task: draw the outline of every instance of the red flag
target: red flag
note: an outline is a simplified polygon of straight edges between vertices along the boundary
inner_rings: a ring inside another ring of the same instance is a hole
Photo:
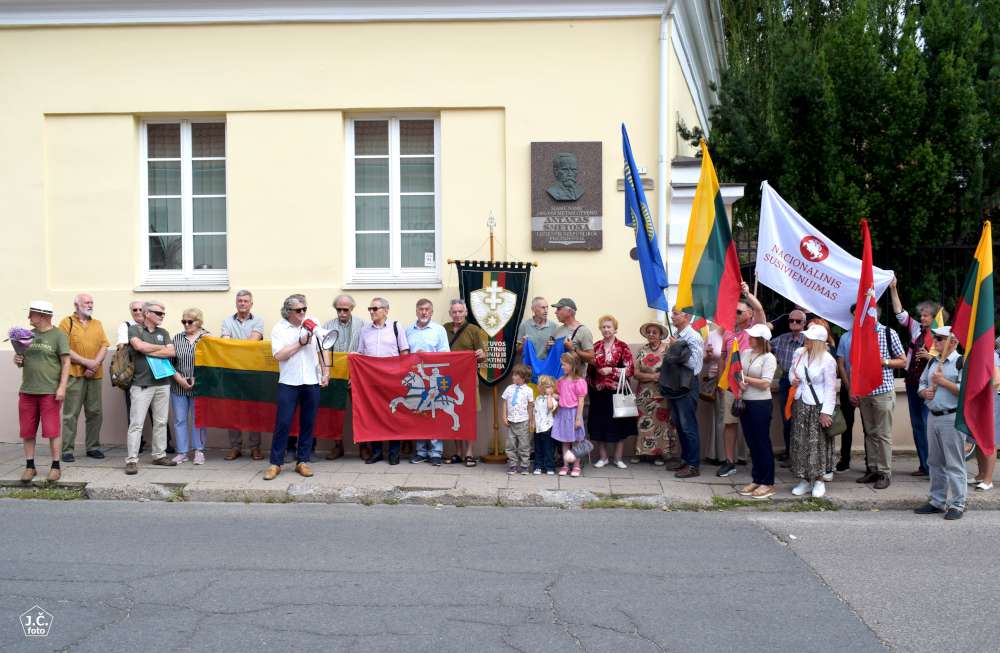
[[[862,267],[856,303],[850,354],[851,370],[851,396],[866,396],[882,384],[882,359],[880,353],[876,328],[877,321],[876,298],[873,281],[871,240],[867,220],[861,219],[861,228],[863,243]]]
[[[381,358],[351,354],[349,358],[352,390],[353,434],[355,443],[394,439],[449,439],[476,440],[476,426],[477,363],[474,352],[444,352],[440,353],[421,353],[402,356]]]

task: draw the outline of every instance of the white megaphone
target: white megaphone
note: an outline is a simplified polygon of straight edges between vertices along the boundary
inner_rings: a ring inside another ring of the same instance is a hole
[[[311,319],[306,319],[301,326],[303,329],[312,334],[323,349],[331,349],[336,339],[337,333],[336,331],[323,328]]]

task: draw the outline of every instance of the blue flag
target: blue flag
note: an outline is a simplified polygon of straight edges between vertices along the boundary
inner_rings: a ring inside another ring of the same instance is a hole
[[[666,272],[659,248],[654,226],[634,159],[625,127],[622,123],[623,149],[624,157],[625,225],[633,228],[635,232],[637,255],[648,306],[652,308],[667,311],[668,305],[665,293],[668,283]]]

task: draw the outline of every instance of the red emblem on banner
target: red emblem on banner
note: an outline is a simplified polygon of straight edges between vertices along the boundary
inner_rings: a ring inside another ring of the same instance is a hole
[[[829,247],[821,240],[813,235],[808,235],[801,240],[800,245],[800,252],[806,259],[812,262],[821,262],[829,256]]]

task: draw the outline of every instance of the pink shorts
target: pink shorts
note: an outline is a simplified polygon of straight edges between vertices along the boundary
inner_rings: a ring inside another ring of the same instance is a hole
[[[55,438],[61,435],[61,410],[62,402],[57,401],[54,394],[39,395],[19,393],[19,408],[20,438],[25,439],[35,439],[40,421],[42,426],[42,434],[44,438]]]

